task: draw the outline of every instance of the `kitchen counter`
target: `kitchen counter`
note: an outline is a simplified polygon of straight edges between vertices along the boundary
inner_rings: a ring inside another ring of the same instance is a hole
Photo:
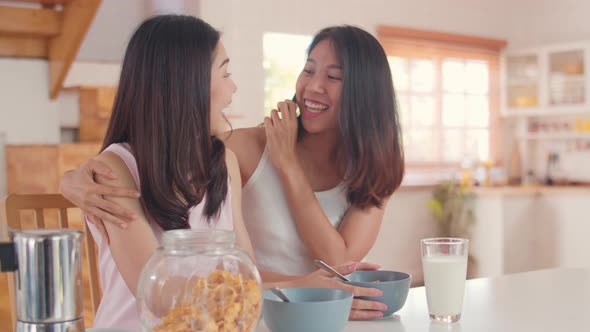
[[[499,277],[468,280],[466,286],[462,317],[460,321],[452,325],[430,323],[424,287],[411,289],[404,308],[391,318],[373,321],[349,322],[343,332],[387,331],[391,332],[400,331],[404,332],[439,331],[451,332],[456,331],[479,331],[546,332],[562,331],[575,332],[590,331],[590,270],[582,269],[555,269],[529,272]],[[270,332],[262,321],[256,332]]]
[[[487,187],[475,187],[474,192],[478,195],[547,195],[570,194],[580,194],[584,195],[586,194],[590,195],[590,185],[580,185],[558,186],[530,185],[524,185],[520,186],[509,186]]]

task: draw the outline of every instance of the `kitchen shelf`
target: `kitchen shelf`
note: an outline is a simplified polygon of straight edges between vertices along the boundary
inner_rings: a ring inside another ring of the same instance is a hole
[[[528,134],[519,138],[522,140],[565,140],[586,139],[590,139],[590,133],[545,133],[541,134]]]
[[[570,107],[558,106],[553,106],[541,109],[537,107],[533,108],[528,108],[516,109],[502,112],[500,117],[507,118],[532,117],[549,117],[570,116],[583,115],[590,116],[590,108],[583,107],[577,106]]]
[[[567,82],[585,83],[586,79],[585,75],[581,74],[572,75],[566,74],[561,75],[551,74],[553,75],[550,79],[550,81]],[[516,80],[517,83],[520,80]],[[524,80],[523,83],[525,82]]]
[[[576,43],[545,45],[534,48],[506,51],[501,58],[501,114],[504,128],[510,132],[507,141],[516,140],[513,150],[517,153],[505,154],[508,161],[513,163],[513,169],[525,180],[529,171],[540,172],[546,167],[547,154],[552,153],[559,154],[565,168],[575,164],[575,172],[569,175],[577,176],[581,174],[579,165],[590,163],[590,150],[587,146],[590,141],[590,134],[587,123],[590,119],[590,41],[582,41]],[[578,123],[582,123],[583,130],[579,130]]]

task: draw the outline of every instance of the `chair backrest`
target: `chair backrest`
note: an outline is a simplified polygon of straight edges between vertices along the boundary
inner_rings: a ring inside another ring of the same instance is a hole
[[[29,194],[25,195],[13,194],[7,197],[5,201],[5,207],[6,213],[5,224],[9,229],[18,230],[24,229],[21,217],[21,211],[26,210],[34,210],[34,228],[46,228],[46,223],[44,210],[49,209],[58,209],[58,228],[77,228],[83,230],[86,235],[84,238],[85,255],[82,255],[86,261],[84,265],[87,269],[88,286],[90,294],[84,294],[84,296],[90,295],[90,303],[93,315],[95,314],[100,301],[101,295],[95,243],[86,223],[82,219],[79,225],[71,225],[68,219],[67,208],[76,208],[76,206],[60,194]],[[12,273],[8,275],[8,286],[11,308],[12,326],[14,326],[15,320],[15,300],[14,277]],[[88,303],[87,298],[84,303]]]

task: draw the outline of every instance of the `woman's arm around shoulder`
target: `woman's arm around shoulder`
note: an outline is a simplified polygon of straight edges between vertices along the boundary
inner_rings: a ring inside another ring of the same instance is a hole
[[[159,244],[145,214],[142,206],[138,198],[129,198],[105,196],[104,199],[114,202],[131,211],[137,216],[137,220],[127,224],[125,228],[122,228],[113,223],[104,223],[110,241],[109,245],[110,251],[119,271],[131,292],[135,294],[140,274],[143,267],[147,261]],[[109,179],[102,177],[97,178],[98,183],[108,185],[119,187],[135,188],[139,191],[131,173],[123,160],[116,153],[105,151],[95,159],[102,162],[118,175],[116,179]]]

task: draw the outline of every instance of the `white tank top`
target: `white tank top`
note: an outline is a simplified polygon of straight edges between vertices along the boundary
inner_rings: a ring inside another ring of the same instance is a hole
[[[298,233],[294,220],[291,215],[281,181],[274,166],[269,158],[269,150],[267,146],[254,172],[243,188],[243,211],[244,221],[252,243],[259,268],[287,275],[304,275],[316,270],[313,260]],[[349,207],[346,197],[347,189],[343,183],[329,190],[315,193],[321,207],[333,226],[337,228]]]

